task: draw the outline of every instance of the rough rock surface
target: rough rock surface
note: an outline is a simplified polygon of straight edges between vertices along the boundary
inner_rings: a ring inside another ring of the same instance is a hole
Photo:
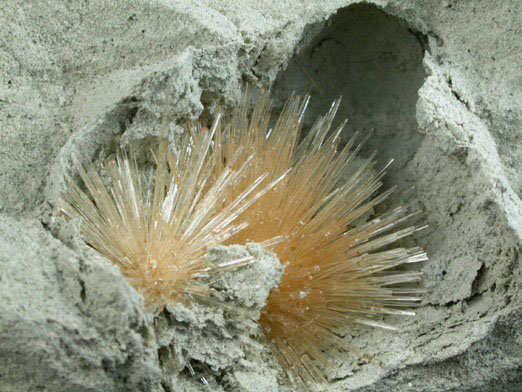
[[[268,349],[257,321],[270,291],[278,285],[283,269],[274,253],[266,251],[259,245],[251,243],[244,246],[235,245],[214,247],[209,252],[210,262],[216,264],[224,263],[250,256],[254,257],[254,263],[238,270],[220,272],[207,279],[212,292],[209,298],[185,305],[180,303],[166,308],[155,320],[156,337],[159,355],[163,371],[163,385],[167,391],[196,390],[206,384],[214,391],[229,389],[242,390],[252,390],[253,379],[261,378],[264,390],[271,391],[277,390],[277,377],[280,369]],[[258,364],[261,359],[266,365],[259,369]]]
[[[7,392],[26,391],[93,391],[140,390],[161,391],[158,361],[154,341],[154,334],[143,308],[143,300],[128,285],[116,269],[93,257],[70,249],[48,232],[41,223],[2,216],[0,222],[0,389]]]
[[[423,266],[426,287],[431,290],[415,318],[395,321],[400,333],[347,328],[346,339],[366,352],[364,359],[355,361],[333,355],[329,390],[386,391],[506,391],[522,389],[521,287],[522,189],[522,157],[521,2],[466,1],[376,0],[358,4],[348,0],[264,1],[260,0],[150,1],[119,1],[105,2],[3,2],[0,11],[0,233],[0,390],[159,391],[168,389],[155,330],[140,298],[114,270],[82,247],[75,225],[59,219],[55,206],[70,170],[71,153],[102,161],[120,144],[141,150],[146,161],[150,142],[158,133],[160,115],[167,97],[174,146],[184,120],[209,117],[218,105],[230,110],[237,104],[243,82],[264,86],[272,84],[277,107],[290,91],[311,92],[313,99],[308,116],[311,120],[341,94],[344,98],[339,119],[349,117],[351,130],[375,130],[362,156],[378,148],[380,159],[396,158],[386,183],[401,186],[394,203],[417,198],[424,206],[430,229],[411,240],[426,248],[432,260]],[[284,379],[269,358],[245,352],[246,369],[213,379],[223,390],[285,390]],[[177,382],[205,390],[183,371]]]

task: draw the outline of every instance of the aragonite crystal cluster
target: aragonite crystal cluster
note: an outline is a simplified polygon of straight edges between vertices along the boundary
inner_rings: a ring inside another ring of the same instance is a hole
[[[219,244],[243,244],[253,240],[276,253],[285,268],[279,287],[271,292],[259,320],[267,339],[283,368],[294,382],[307,385],[326,381],[324,372],[329,363],[323,349],[331,347],[351,347],[335,333],[345,324],[352,323],[394,329],[376,320],[379,315],[414,315],[408,308],[418,302],[423,290],[409,284],[423,278],[420,272],[396,267],[427,260],[426,252],[419,248],[394,247],[389,245],[423,227],[402,225],[418,213],[407,206],[396,207],[364,221],[360,219],[389,197],[395,188],[379,192],[387,165],[379,170],[372,170],[373,155],[354,168],[354,158],[361,147],[356,133],[341,149],[340,137],[346,122],[333,129],[332,125],[340,100],[335,101],[325,116],[318,118],[306,135],[302,135],[303,120],[309,97],[292,96],[287,102],[275,124],[270,126],[271,101],[268,92],[261,92],[250,111],[250,95],[247,91],[236,114],[223,126],[220,113],[210,128],[190,122],[177,154],[169,150],[165,132],[154,155],[156,168],[150,172],[141,171],[132,152],[121,152],[101,170],[107,173],[106,182],[91,163],[77,163],[78,171],[88,193],[72,181],[64,199],[64,213],[71,218],[80,217],[86,242],[120,268],[122,273],[147,301],[161,307],[168,303],[208,295],[208,288],[197,279],[219,270],[240,267],[253,261],[249,257],[211,266],[206,258],[207,249]],[[345,179],[347,171],[354,173]]]

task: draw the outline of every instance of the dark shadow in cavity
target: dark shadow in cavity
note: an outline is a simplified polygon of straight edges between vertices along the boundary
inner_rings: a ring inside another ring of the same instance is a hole
[[[396,184],[404,189],[414,184],[405,167],[413,157],[422,139],[422,135],[417,132],[417,123],[415,118],[417,95],[426,75],[422,63],[424,50],[419,39],[422,35],[414,30],[403,21],[387,14],[374,5],[360,4],[342,9],[328,20],[323,30],[310,40],[310,44],[292,59],[287,69],[278,76],[273,87],[273,95],[276,101],[276,109],[294,90],[298,93],[311,92],[312,100],[307,113],[307,127],[319,115],[325,113],[333,101],[342,94],[343,98],[337,118],[337,123],[348,117],[349,122],[343,136],[346,141],[357,129],[363,136],[373,128],[375,133],[366,143],[359,156],[368,157],[374,150],[378,150],[377,161],[378,166],[393,158],[395,162],[389,170],[385,180],[386,187]],[[308,31],[318,31],[317,26],[311,26]]]

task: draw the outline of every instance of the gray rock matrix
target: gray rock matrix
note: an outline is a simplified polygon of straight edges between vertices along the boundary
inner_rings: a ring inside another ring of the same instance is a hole
[[[178,304],[161,313],[144,307],[143,300],[118,272],[84,245],[78,232],[78,222],[65,222],[58,212],[58,201],[69,175],[74,175],[71,153],[104,162],[119,144],[136,150],[147,166],[167,100],[173,149],[185,121],[199,117],[210,120],[218,105],[228,111],[236,108],[244,83],[272,87],[276,112],[292,91],[312,94],[307,126],[339,96],[344,96],[338,119],[349,118],[346,139],[355,131],[375,131],[361,153],[362,158],[379,149],[378,164],[394,157],[384,187],[400,186],[390,205],[419,200],[430,228],[408,241],[426,248],[431,260],[423,265],[427,293],[415,318],[386,320],[400,329],[396,332],[347,327],[342,336],[365,354],[332,353],[328,391],[517,391],[522,389],[521,239],[522,235],[522,140],[520,129],[522,110],[521,1],[469,1],[375,0],[362,3],[346,0],[262,1],[258,0],[41,2],[8,0],[0,3],[0,291],[0,391],[292,391],[255,323],[269,290],[275,285],[281,268],[273,255],[254,245],[213,249],[210,254],[217,262],[249,251],[258,260],[260,270],[240,269],[215,282],[214,294],[225,301],[221,308],[207,304]]]

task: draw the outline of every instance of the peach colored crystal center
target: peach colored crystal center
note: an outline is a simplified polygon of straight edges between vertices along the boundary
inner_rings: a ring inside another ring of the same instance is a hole
[[[396,226],[414,215],[405,207],[399,207],[358,226],[356,220],[387,198],[393,189],[375,196],[386,168],[376,172],[371,170],[372,156],[354,170],[350,178],[343,179],[361,145],[356,146],[357,134],[338,152],[338,145],[345,122],[333,131],[331,125],[339,105],[337,100],[326,115],[318,119],[305,137],[299,140],[307,98],[290,97],[273,128],[269,129],[271,104],[267,93],[262,93],[249,114],[249,94],[245,95],[237,115],[222,129],[219,115],[210,130],[193,123],[188,125],[180,154],[175,156],[168,148],[165,133],[155,154],[156,166],[152,186],[146,187],[133,157],[122,152],[106,168],[111,183],[107,188],[91,163],[77,163],[78,170],[90,197],[72,181],[65,197],[64,212],[67,216],[83,218],[82,230],[88,244],[113,262],[148,301],[160,305],[192,296],[208,295],[208,288],[198,282],[197,277],[231,266],[209,266],[205,256],[208,248],[218,244],[234,244],[255,241],[274,251],[286,268],[279,287],[271,292],[259,322],[281,364],[295,382],[325,382],[323,374],[328,362],[322,350],[328,347],[350,347],[334,333],[348,322],[388,328],[375,320],[375,316],[385,314],[412,315],[405,307],[417,302],[422,289],[395,286],[420,280],[420,272],[399,272],[393,269],[403,264],[427,260],[426,254],[419,248],[389,248],[389,244],[418,230],[415,226],[400,229]],[[252,260],[238,260],[236,266],[244,265]]]

